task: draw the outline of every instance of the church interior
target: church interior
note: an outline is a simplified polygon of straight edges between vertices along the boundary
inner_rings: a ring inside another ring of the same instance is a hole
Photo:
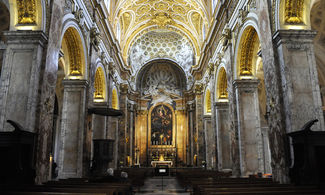
[[[0,0],[0,194],[31,195],[49,194],[62,195],[83,195],[176,194],[190,195],[237,194],[324,194],[325,178],[325,1],[321,0]]]

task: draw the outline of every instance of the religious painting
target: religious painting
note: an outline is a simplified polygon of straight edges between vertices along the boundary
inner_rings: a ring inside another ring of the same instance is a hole
[[[173,115],[172,110],[168,107],[164,105],[159,105],[154,108],[151,113],[151,144],[154,145],[172,145],[173,129]]]

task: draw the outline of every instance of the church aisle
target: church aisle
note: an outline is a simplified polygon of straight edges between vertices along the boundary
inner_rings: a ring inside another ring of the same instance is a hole
[[[184,188],[182,188],[178,182],[175,177],[166,177],[155,176],[157,177],[152,177],[147,179],[145,182],[144,186],[141,187],[139,192],[136,193],[136,195],[190,195],[189,191],[188,193]]]

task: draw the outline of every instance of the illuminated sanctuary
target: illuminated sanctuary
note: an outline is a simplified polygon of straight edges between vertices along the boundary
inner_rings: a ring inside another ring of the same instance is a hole
[[[30,168],[34,174],[34,182],[38,184],[58,179],[83,178],[107,169],[145,169],[166,166],[171,169],[202,169],[230,175],[234,177],[271,176],[275,182],[292,183],[292,168],[307,161],[300,161],[304,155],[298,155],[293,132],[299,132],[308,121],[319,120],[304,127],[320,132],[325,130],[323,111],[325,107],[325,11],[325,1],[321,0],[16,0],[0,0],[0,150],[2,156],[23,155],[18,157],[12,157],[22,170]],[[15,142],[16,150],[1,137],[19,129],[34,135],[30,150],[27,142]],[[324,172],[324,158],[325,144],[318,142],[315,152],[316,163],[309,166]],[[0,168],[17,166],[1,160]],[[106,160],[101,153],[108,155]]]

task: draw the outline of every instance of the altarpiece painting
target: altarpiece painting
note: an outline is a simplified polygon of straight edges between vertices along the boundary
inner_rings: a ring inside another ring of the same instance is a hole
[[[173,133],[173,115],[172,110],[168,107],[164,105],[159,105],[154,108],[151,113],[151,141],[152,145],[172,145]]]

